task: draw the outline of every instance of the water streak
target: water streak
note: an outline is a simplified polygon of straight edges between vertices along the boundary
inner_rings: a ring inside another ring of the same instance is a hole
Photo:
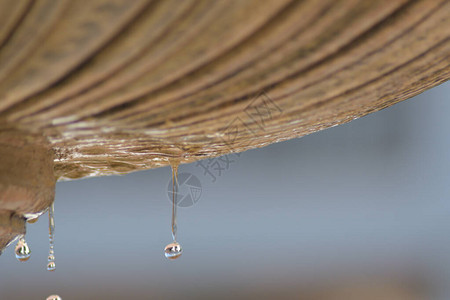
[[[171,163],[172,173],[172,227],[172,235],[174,243],[176,241],[177,227],[177,206],[178,186],[178,163],[173,163],[172,165]]]
[[[47,268],[48,271],[55,271],[56,267],[55,263],[54,248],[54,235],[55,231],[54,212],[54,203],[52,203],[49,208],[48,210],[49,224],[49,252]]]
[[[177,208],[178,186],[178,161],[171,161],[172,175],[172,220],[171,225],[173,242],[169,244],[165,247],[164,251],[166,258],[171,259],[175,259],[181,256],[182,252],[181,245],[176,241],[177,233]]]

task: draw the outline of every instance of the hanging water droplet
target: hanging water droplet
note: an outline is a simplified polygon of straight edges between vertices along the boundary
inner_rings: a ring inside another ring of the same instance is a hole
[[[27,223],[28,223],[32,224],[37,222],[38,221],[38,217],[34,218],[31,218],[27,219]]]
[[[28,223],[33,223],[37,222],[39,218],[43,213],[45,211],[39,211],[41,212],[33,213],[26,213],[23,215],[24,217]]]
[[[55,260],[54,254],[53,256],[51,253],[48,257],[48,261],[50,262]]]
[[[182,252],[182,248],[180,244],[175,241],[174,242],[167,245],[164,250],[166,258],[171,259],[176,259],[181,256]]]
[[[47,266],[47,270],[50,271],[55,271],[56,267],[56,265],[54,261],[49,261],[51,262],[48,262]]]
[[[48,300],[62,300],[62,298],[60,296],[56,295],[53,295],[49,296],[45,299]]]
[[[23,262],[28,260],[29,259],[31,255],[31,251],[26,242],[24,238],[25,237],[21,237],[18,242],[15,248],[15,253],[16,257],[18,260]]]
[[[180,244],[176,242],[177,226],[177,201],[176,196],[178,193],[178,161],[170,161],[172,170],[172,221],[171,225],[173,242],[169,244],[165,247],[164,251],[166,258],[171,259],[175,259],[181,256],[182,252],[182,249]]]

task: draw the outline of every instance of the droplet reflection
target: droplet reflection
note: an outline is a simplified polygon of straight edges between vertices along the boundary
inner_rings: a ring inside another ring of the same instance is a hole
[[[56,265],[54,261],[49,261],[51,262],[48,262],[47,266],[47,270],[50,271],[55,271],[56,267]]]
[[[28,260],[29,259],[31,255],[31,251],[26,242],[24,238],[25,237],[21,237],[18,242],[15,248],[15,253],[16,257],[18,260],[23,262]]]
[[[182,248],[180,244],[176,242],[172,242],[174,243],[171,243],[166,246],[164,251],[166,258],[171,259],[176,259],[181,256],[182,252]]]

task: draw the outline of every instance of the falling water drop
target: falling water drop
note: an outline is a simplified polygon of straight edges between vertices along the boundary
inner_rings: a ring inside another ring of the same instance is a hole
[[[56,295],[53,295],[49,296],[45,299],[48,300],[62,300],[62,298],[60,296]]]
[[[164,250],[166,258],[171,259],[176,259],[181,256],[182,252],[182,250],[181,245],[177,242],[174,241],[174,242],[167,245]]]
[[[56,266],[54,261],[49,261],[51,262],[48,262],[47,266],[47,270],[50,271],[55,271],[56,267]]]
[[[52,203],[49,208],[48,210],[49,222],[49,252],[47,268],[48,271],[55,271],[56,267],[56,265],[54,261],[55,260],[54,251],[54,234],[55,230],[54,213],[54,203]]]
[[[180,244],[176,242],[177,228],[177,207],[178,185],[178,161],[171,161],[172,175],[172,221],[171,225],[173,242],[169,244],[165,247],[164,251],[166,258],[171,259],[175,259],[181,256],[182,252],[182,248]]]
[[[24,237],[22,236],[21,236],[15,248],[15,253],[16,257],[18,260],[23,262],[28,260],[29,259],[31,255],[31,251],[26,242]]]

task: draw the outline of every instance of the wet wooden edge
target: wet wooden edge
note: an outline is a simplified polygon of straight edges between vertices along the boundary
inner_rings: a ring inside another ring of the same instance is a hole
[[[0,256],[2,253],[3,249],[5,249],[11,242],[15,240],[18,236],[26,234],[25,219],[22,217],[17,215],[10,211],[4,210],[0,210]]]
[[[326,1],[187,1],[180,5],[175,1],[122,1],[96,0],[87,5],[63,2],[48,12],[53,18],[38,13],[40,6],[32,6],[0,51],[0,57],[14,54],[15,60],[1,61],[6,67],[0,70],[3,79],[0,83],[0,129],[4,131],[18,130],[45,137],[53,151],[55,176],[60,180],[125,173],[168,165],[170,159],[178,159],[183,163],[251,149],[294,138],[350,121],[416,95],[450,78],[450,5],[448,1],[427,0],[363,1],[354,0]],[[42,32],[26,41],[19,39],[29,33],[31,22],[46,22]]]

